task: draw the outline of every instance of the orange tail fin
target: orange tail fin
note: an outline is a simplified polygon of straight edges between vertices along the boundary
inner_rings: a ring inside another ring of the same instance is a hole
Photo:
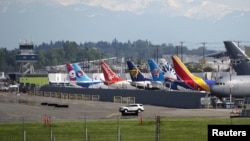
[[[101,67],[105,80],[106,81],[110,81],[114,82],[121,81],[126,80],[120,77],[115,73],[114,73],[108,65],[103,61],[101,61]]]

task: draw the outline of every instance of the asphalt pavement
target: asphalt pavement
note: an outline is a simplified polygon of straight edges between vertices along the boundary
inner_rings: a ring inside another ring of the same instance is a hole
[[[28,94],[3,93],[3,91],[0,95],[0,122],[4,122],[9,121],[11,122],[23,120],[28,121],[43,121],[45,116],[49,116],[51,120],[63,121],[88,120],[110,119],[125,118],[139,118],[136,116],[121,116],[121,114],[118,110],[120,106],[127,104],[123,103],[118,103],[95,101],[91,101],[71,100],[56,98],[36,96],[26,95]],[[214,118],[228,117],[229,119],[231,112],[236,109],[213,109],[209,108],[195,109],[185,109],[166,107],[157,106],[149,105],[144,105],[145,111],[141,113],[140,118],[155,118],[156,116],[167,117],[216,117]]]

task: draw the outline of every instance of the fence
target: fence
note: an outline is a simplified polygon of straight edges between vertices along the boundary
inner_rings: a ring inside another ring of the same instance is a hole
[[[29,95],[39,96],[50,97],[64,99],[76,100],[91,101],[100,101],[100,96],[98,95],[79,94],[72,94],[64,93],[50,92],[34,91],[35,92],[30,92]],[[113,102],[116,103],[127,103],[125,104],[131,103],[135,103],[136,100],[135,97],[126,97],[118,96],[114,96]]]
[[[77,100],[92,101],[98,101],[100,100],[100,96],[99,95],[95,95],[81,94],[71,94],[67,93],[53,92],[47,92],[37,91],[33,91],[35,92],[30,92],[29,95],[40,96],[48,97],[57,98],[64,99]]]
[[[118,96],[114,96],[114,103],[126,103],[124,104],[136,103],[135,97],[126,97]]]
[[[209,118],[211,119],[203,118],[159,118],[157,115],[157,118],[144,120],[139,117],[134,118],[134,117],[128,120],[119,118],[112,120],[108,120],[80,119],[78,121],[70,122],[55,122],[51,121],[49,125],[47,125],[42,122],[27,122],[27,119],[21,118],[12,119],[11,123],[5,122],[4,119],[0,119],[1,126],[0,131],[0,140],[3,141],[7,140],[10,141],[21,141],[19,140],[28,141],[34,140],[37,141],[70,141],[137,141],[181,141],[185,140],[200,141],[207,141],[207,128],[209,124],[250,124],[249,119],[238,119],[232,122],[230,119],[220,118]],[[160,120],[157,123],[156,119]]]

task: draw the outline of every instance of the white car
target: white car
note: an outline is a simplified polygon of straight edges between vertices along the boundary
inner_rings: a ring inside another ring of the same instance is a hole
[[[140,103],[136,104],[129,104],[125,106],[123,106],[119,108],[119,112],[123,113],[121,114],[132,113],[139,113],[144,111],[144,109],[143,104],[138,104]]]

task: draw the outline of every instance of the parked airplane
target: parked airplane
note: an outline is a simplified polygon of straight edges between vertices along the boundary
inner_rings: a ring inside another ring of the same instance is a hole
[[[242,49],[238,47],[236,43],[232,41],[224,41],[224,44],[227,51],[227,53],[231,61],[231,64],[233,68],[237,74],[238,75],[250,75],[250,58],[244,53]]]
[[[69,64],[70,63],[66,64],[67,69],[69,74],[69,77],[71,82],[75,82],[76,84],[85,88],[98,88],[102,87],[103,83],[101,80],[94,80],[87,76],[87,74],[83,72],[83,71],[80,66],[77,63]]]
[[[221,98],[222,97],[230,97],[230,95],[235,98],[240,98],[248,96],[250,96],[249,90],[250,91],[249,85],[250,86],[250,59],[243,51],[243,50],[239,48],[235,42],[231,41],[224,41],[225,47],[229,56],[231,60],[231,64],[234,70],[236,71],[237,75],[231,75],[221,77],[217,80],[216,81],[215,85],[211,87],[211,95],[213,95]]]
[[[146,78],[144,75],[136,66],[132,61],[127,61],[127,64],[130,76],[132,81],[130,83],[131,85],[140,89],[148,89],[150,90],[159,89],[158,87],[152,86],[152,79],[150,78]]]
[[[225,76],[220,78],[216,80],[216,82],[211,88],[211,95],[214,96],[221,98],[224,97],[230,97],[231,94],[231,97],[238,98],[249,97],[250,95],[249,90],[250,92],[250,75],[228,75],[230,76]]]
[[[104,61],[101,61],[101,69],[103,73],[104,77],[105,80],[103,80],[104,84],[108,86],[109,87],[120,89],[135,89],[135,87],[131,86],[129,81],[121,77],[120,77],[114,72],[112,70]]]
[[[164,73],[164,79],[168,81],[169,80],[176,80],[177,78],[176,72],[175,71],[173,67],[169,64],[168,63],[165,59],[159,59],[159,64],[158,66],[161,68]],[[154,61],[155,65],[158,65],[156,63],[155,63]]]
[[[178,81],[178,79],[174,70],[170,65],[168,66],[165,64],[157,65],[157,63],[153,60],[155,59],[149,59],[148,62],[153,81],[152,84],[153,85],[160,87],[167,87],[173,90],[179,90],[192,89],[189,86],[184,83],[180,81]]]
[[[210,91],[210,87],[215,83],[215,80],[206,80],[206,81],[199,77],[192,74],[184,64],[179,58],[179,57],[175,55],[173,56],[172,57],[173,63],[175,71],[176,71],[177,75],[181,80],[181,81],[185,82],[188,86],[194,90],[203,91],[209,92]]]
[[[75,82],[76,80],[76,74],[73,67],[70,63],[67,63],[66,66],[68,73],[70,81]]]

